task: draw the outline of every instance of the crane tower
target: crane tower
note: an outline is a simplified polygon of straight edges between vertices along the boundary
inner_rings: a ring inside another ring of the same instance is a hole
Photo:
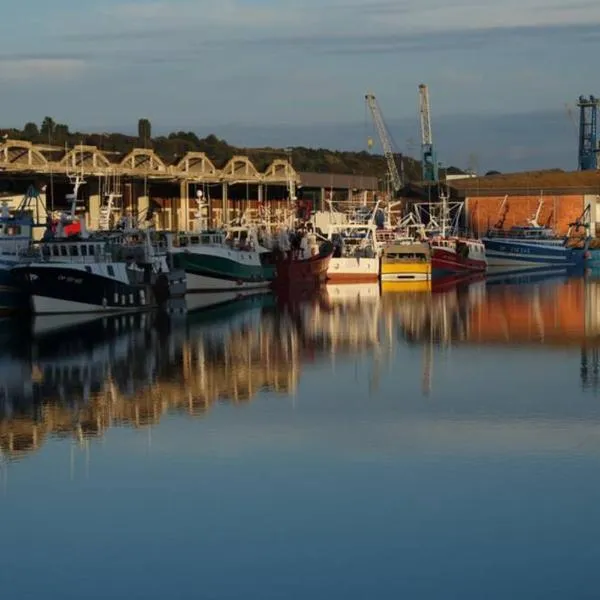
[[[432,138],[430,108],[428,86],[425,84],[419,84],[421,139],[421,153],[423,177],[423,181],[434,182],[438,181],[438,167],[436,154],[434,150]]]
[[[366,101],[371,113],[382,147],[387,164],[393,191],[398,192],[402,186],[402,180],[396,164],[392,147],[391,137],[390,136],[377,101],[373,94],[369,93],[365,97]]]
[[[598,110],[600,106],[600,99],[593,96],[588,97],[580,96],[577,105],[580,110],[579,139],[578,166],[579,170],[592,170],[598,168],[598,162],[599,152],[597,134],[597,120]]]

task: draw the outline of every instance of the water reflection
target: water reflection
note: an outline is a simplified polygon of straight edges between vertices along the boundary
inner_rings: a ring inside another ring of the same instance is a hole
[[[202,310],[165,316],[144,315],[104,318],[78,323],[74,330],[46,322],[33,324],[33,332],[25,331],[28,325],[6,322],[3,331],[5,352],[0,358],[0,446],[6,459],[20,458],[42,447],[49,437],[81,440],[101,436],[109,427],[124,426],[138,428],[157,424],[165,414],[174,412],[194,416],[204,416],[216,402],[246,403],[265,391],[287,396],[296,393],[304,364],[316,362],[326,365],[346,356],[371,358],[378,378],[381,361],[391,362],[395,346],[402,345],[423,346],[420,377],[424,394],[431,392],[433,350],[454,345],[502,345],[508,349],[542,344],[552,348],[581,348],[580,378],[584,389],[599,389],[600,281],[562,277],[526,283],[488,280],[447,281],[435,286],[380,286],[370,284],[329,286],[305,297],[279,298],[266,294],[222,302]]]

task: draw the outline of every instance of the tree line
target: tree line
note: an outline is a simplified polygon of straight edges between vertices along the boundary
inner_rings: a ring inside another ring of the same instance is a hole
[[[22,129],[6,129],[0,132],[10,138],[29,141],[33,143],[72,147],[79,144],[95,146],[102,151],[125,155],[135,147],[152,148],[166,164],[173,164],[190,151],[204,152],[218,168],[222,167],[236,154],[246,155],[259,170],[263,170],[276,158],[289,158],[297,171],[374,176],[382,179],[386,177],[387,165],[384,156],[367,152],[339,151],[321,148],[292,147],[288,149],[274,148],[242,148],[234,146],[212,134],[200,139],[194,132],[177,131],[164,136],[152,137],[152,128],[149,119],[138,119],[138,136],[127,135],[120,133],[94,133],[72,132],[67,124],[57,123],[50,117],[45,117],[39,126],[33,122],[26,123]],[[422,177],[421,163],[410,157],[397,155],[397,166],[402,170],[406,181],[419,181]]]

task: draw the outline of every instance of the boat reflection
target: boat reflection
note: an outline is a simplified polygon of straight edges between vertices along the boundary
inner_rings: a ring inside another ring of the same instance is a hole
[[[0,357],[0,448],[6,458],[15,459],[39,449],[50,436],[79,440],[101,436],[112,426],[142,427],[157,424],[165,414],[175,412],[193,416],[205,415],[218,402],[246,403],[262,392],[292,395],[298,386],[302,365],[311,361],[353,356],[392,361],[395,347],[407,344],[423,346],[422,374],[424,393],[431,389],[432,356],[436,348],[454,344],[521,346],[525,344],[581,349],[581,379],[585,387],[599,386],[600,281],[568,278],[499,285],[477,278],[423,286],[392,284],[329,285],[304,297],[275,297],[270,294],[223,298],[202,310],[161,316],[145,314],[100,318],[74,329],[56,329],[48,323],[30,339],[23,335],[23,326],[4,327],[5,351]]]

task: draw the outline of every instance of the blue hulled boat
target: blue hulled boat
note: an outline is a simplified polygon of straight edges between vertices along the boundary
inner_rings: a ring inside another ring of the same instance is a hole
[[[486,249],[486,254],[489,267],[529,267],[552,266],[572,266],[584,261],[584,254],[580,249],[567,247],[568,238],[556,236],[552,231],[547,228],[532,225],[530,226],[517,226],[505,231],[498,231],[490,230],[482,239]]]
[[[514,226],[506,230],[503,226],[506,209],[497,225],[488,231],[482,240],[485,246],[488,265],[491,269],[499,267],[504,268],[572,267],[584,264],[587,247],[579,248],[569,246],[569,236],[557,236],[553,230],[538,223],[543,201],[541,199],[536,213],[529,221],[527,225],[521,226]]]

